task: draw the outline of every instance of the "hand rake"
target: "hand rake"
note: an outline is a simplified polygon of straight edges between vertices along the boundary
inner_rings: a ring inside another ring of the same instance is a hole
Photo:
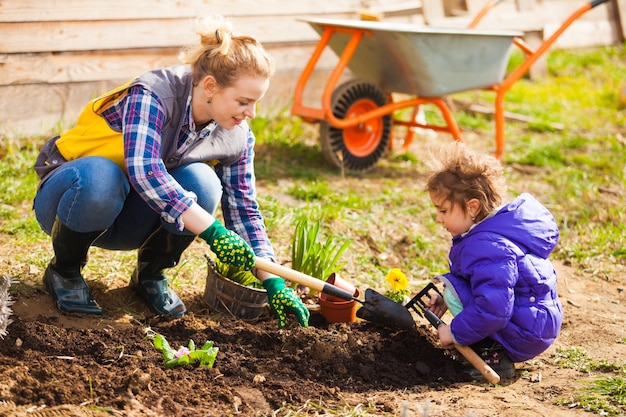
[[[416,312],[421,316],[426,318],[436,329],[445,324],[440,318],[427,308],[424,298],[431,298],[430,290],[433,290],[441,296],[443,296],[433,283],[430,283],[425,287],[408,302],[405,307]],[[464,356],[470,364],[476,368],[485,378],[489,383],[496,384],[500,382],[500,376],[488,365],[484,361],[471,347],[463,345],[454,344],[456,350]]]

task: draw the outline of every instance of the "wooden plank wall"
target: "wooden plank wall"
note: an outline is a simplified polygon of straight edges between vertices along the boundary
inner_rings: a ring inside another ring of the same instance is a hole
[[[580,8],[588,4],[590,0],[509,0],[500,3],[486,14],[477,26],[478,29],[509,30],[518,30],[524,32],[524,40],[535,49],[551,36]],[[570,49],[615,44],[624,41],[625,34],[623,29],[626,15],[623,11],[620,15],[619,10],[626,10],[626,0],[611,0],[585,13],[573,21],[562,34],[557,37],[550,49]],[[487,2],[483,0],[452,0],[468,9],[466,14],[457,13],[452,17],[447,16],[448,12],[442,5],[440,0],[423,0],[423,12],[425,20],[429,25],[452,27],[466,27]],[[547,74],[547,53],[543,53],[529,70],[531,78],[539,78]]]
[[[359,0],[310,1],[251,0],[54,0],[43,2],[37,0],[0,0],[0,136],[15,136],[40,133],[71,122],[88,100],[146,70],[178,63],[177,55],[181,47],[197,41],[193,28],[193,18],[209,14],[221,14],[231,18],[237,32],[255,35],[277,60],[278,71],[265,101],[273,108],[288,106],[296,80],[319,37],[301,18],[315,17],[357,18],[361,5]],[[417,7],[409,7],[403,20],[419,18]],[[336,58],[329,51],[321,67],[331,68]],[[387,5],[402,2],[386,0]]]
[[[278,111],[289,107],[295,84],[319,37],[301,18],[358,18],[360,11],[366,8],[380,13],[386,20],[425,24],[421,0],[336,0],[330,1],[308,0],[70,0],[0,0],[0,140],[29,135],[46,134],[53,129],[70,124],[88,100],[146,70],[178,63],[177,54],[182,46],[196,42],[192,20],[197,16],[216,13],[231,17],[237,32],[255,35],[275,58],[278,64],[277,73],[260,113]],[[337,60],[329,50],[323,57],[317,73],[309,86],[312,91],[324,85],[327,73]],[[542,0],[542,4],[561,2],[562,9],[570,10],[578,0]],[[594,28],[610,24],[605,12],[601,12],[594,20]]]
[[[486,14],[477,27],[481,29],[509,29],[525,31],[544,31],[544,39],[554,33],[578,8],[588,4],[588,0],[511,0],[503,1]],[[605,45],[623,41],[620,26],[620,17],[617,11],[617,4],[625,0],[612,0],[589,11],[574,21],[569,27],[557,40],[553,47],[560,48],[574,48]],[[443,9],[439,6],[440,0],[424,0],[424,13],[426,22],[431,25],[452,27],[465,27],[480,10],[486,2],[485,0],[466,0],[468,13],[451,18],[446,16]]]

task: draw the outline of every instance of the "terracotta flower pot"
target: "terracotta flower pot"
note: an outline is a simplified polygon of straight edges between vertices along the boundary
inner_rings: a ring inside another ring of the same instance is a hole
[[[320,312],[328,323],[348,323],[356,321],[357,301],[331,301],[322,296],[326,295],[321,293],[319,298]]]
[[[329,323],[335,323],[346,322],[344,323],[354,322],[356,319],[357,302],[353,300],[349,301],[338,298],[321,292],[318,297],[320,308],[320,312]],[[332,273],[328,278],[326,282],[344,290],[356,297],[359,295],[359,290],[351,283],[339,277],[336,273]]]
[[[351,294],[355,297],[358,297],[360,291],[353,284],[342,278],[336,273],[331,273],[327,279],[326,282],[346,291]],[[347,301],[340,298],[324,294],[322,294],[326,300],[331,301]]]

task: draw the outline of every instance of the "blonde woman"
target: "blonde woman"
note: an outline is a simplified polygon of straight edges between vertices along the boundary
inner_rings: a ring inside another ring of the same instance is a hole
[[[113,250],[138,250],[137,265],[131,277],[131,284],[154,312],[161,315],[180,316],[186,313],[186,306],[169,285],[163,270],[177,265],[183,252],[197,236],[205,240],[221,262],[251,270],[257,257],[276,260],[256,199],[254,160],[255,137],[245,120],[255,117],[256,105],[266,93],[274,70],[273,60],[254,37],[235,34],[229,21],[218,15],[197,20],[198,44],[182,50],[179,57],[183,65],[150,71],[88,103],[74,127],[46,142],[34,167],[41,179],[34,205],[36,216],[43,230],[51,236],[54,255],[44,274],[44,282],[62,313],[103,314],[81,274],[90,245]],[[301,325],[307,326],[309,313],[300,300],[281,278],[273,277],[262,271],[254,271],[267,290],[271,306],[278,316],[280,328],[286,324],[285,311],[294,311]],[[224,225],[213,217],[219,203],[222,209]]]

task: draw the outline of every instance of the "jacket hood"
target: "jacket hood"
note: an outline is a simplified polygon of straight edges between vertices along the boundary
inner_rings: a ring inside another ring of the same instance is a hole
[[[527,193],[523,193],[511,202],[499,209],[495,215],[486,219],[475,227],[475,231],[490,232],[504,236],[525,251],[546,259],[555,248],[559,237],[559,231],[555,219],[549,211],[531,195]]]

